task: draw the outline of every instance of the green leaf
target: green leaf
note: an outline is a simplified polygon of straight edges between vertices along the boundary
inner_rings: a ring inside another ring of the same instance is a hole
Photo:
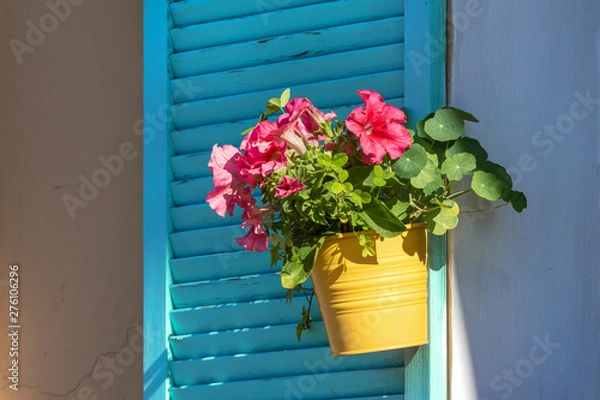
[[[298,250],[294,256],[287,255],[287,262],[283,265],[281,275],[281,281],[283,288],[292,289],[307,280],[310,275],[313,268],[316,256],[324,240],[324,236],[315,241],[314,238],[309,238],[299,245],[294,244]]]
[[[299,322],[296,327],[296,333],[297,341],[299,342],[301,341],[301,337],[304,329],[304,324],[301,322]]]
[[[281,107],[281,102],[280,98],[271,98],[267,103],[266,105],[267,109],[272,110],[274,109],[276,111],[280,109]]]
[[[339,167],[343,167],[347,162],[348,160],[348,156],[344,153],[339,153],[335,155],[333,159],[333,164]]]
[[[288,88],[282,92],[282,93],[279,99],[281,108],[285,107],[285,106],[288,102],[290,99],[291,94],[291,90]]]
[[[373,181],[374,177],[374,168],[373,164],[368,166],[359,166],[348,169],[349,175],[347,181],[353,184],[354,188],[360,188],[369,190],[375,187],[375,185]]]
[[[317,162],[322,165],[325,166],[331,166],[331,157],[327,154],[320,154],[317,159]]]
[[[402,156],[397,159],[392,166],[394,172],[400,179],[410,179],[418,176],[421,171],[427,164],[427,152],[421,145],[414,143],[411,147],[404,152]]]
[[[417,123],[417,136],[421,138],[428,139],[430,139],[430,137],[427,133],[425,129],[425,123],[429,120],[434,117],[435,113],[430,113],[422,120]]]
[[[374,184],[379,187],[383,187],[387,184],[386,180],[380,177],[377,176],[373,178],[373,180]]]
[[[505,201],[509,202],[512,206],[514,210],[520,213],[521,212],[527,207],[527,200],[523,192],[513,191],[511,190],[510,194]]]
[[[441,172],[446,175],[449,180],[454,181],[458,181],[462,179],[464,175],[469,173],[476,168],[476,160],[474,156],[468,153],[458,153],[448,158],[444,161],[442,165]]]
[[[437,181],[441,181],[441,173],[438,167],[437,156],[434,154],[426,153],[427,159],[427,163],[418,175],[410,180],[411,184],[418,189],[423,189],[429,184]]]
[[[388,238],[394,237],[398,235],[406,229],[404,224],[378,199],[373,199],[372,201],[364,205],[363,211],[359,213],[362,219],[374,230],[382,236]]]
[[[503,186],[504,190],[503,191],[502,197],[507,201],[505,197],[509,196],[512,188],[512,179],[507,172],[505,168],[498,164],[488,161],[487,161],[483,167],[482,170],[486,172],[490,173],[496,176]]]
[[[362,204],[367,203],[371,201],[371,196],[369,193],[361,191],[362,190],[356,190],[352,193],[351,197],[358,205],[362,207]]]
[[[445,153],[446,157],[450,157],[456,154],[465,153],[471,154],[475,157],[478,169],[483,168],[488,158],[488,154],[481,145],[478,140],[471,138],[466,137],[462,137],[455,142]]]
[[[339,173],[338,175],[341,182],[345,182],[348,178],[349,174],[347,170],[342,169]]]
[[[430,182],[422,189],[425,194],[430,195],[442,188],[444,187],[444,182],[440,171],[436,167],[436,172],[434,180]]]
[[[473,176],[471,187],[477,195],[491,201],[496,201],[501,197],[505,187],[500,179],[494,174],[489,172],[481,171],[476,171]]]
[[[400,199],[394,198],[384,201],[384,202],[390,210],[398,219],[402,221],[407,215],[407,211],[411,204],[407,202],[402,202]]]
[[[281,283],[284,288],[292,289],[303,282],[307,280],[310,275],[310,270],[307,272],[304,267],[303,263],[292,261],[287,261],[282,268],[281,279]]]
[[[244,136],[251,132],[255,127],[254,126],[249,128],[248,128],[241,133],[242,136]]]
[[[335,194],[339,194],[343,192],[344,191],[344,187],[343,186],[340,182],[336,182],[332,184],[331,188],[331,192]]]
[[[451,109],[457,113],[463,120],[478,123],[479,121],[478,119],[471,114],[463,110],[457,108],[451,107],[445,107],[443,108]]]
[[[455,110],[448,108],[437,110],[434,117],[425,122],[424,128],[428,135],[435,140],[442,142],[445,142],[457,139],[461,137],[464,131],[464,121]]]
[[[381,165],[375,165],[373,170],[375,177],[383,177],[384,173],[384,171]]]
[[[457,203],[453,202],[452,207],[442,207],[429,212],[426,219],[428,228],[434,235],[443,235],[448,230],[454,229],[458,223],[458,216],[460,209]]]

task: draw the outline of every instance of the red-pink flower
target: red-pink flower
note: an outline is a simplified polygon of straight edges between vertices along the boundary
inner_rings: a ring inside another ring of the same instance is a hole
[[[240,167],[240,175],[244,181],[251,186],[255,185],[257,179],[265,177],[273,172],[277,172],[286,166],[287,160],[285,155],[286,143],[277,139],[278,126],[275,123],[267,121],[261,121],[243,140],[240,147],[244,152],[244,159],[245,165]]]
[[[387,152],[393,160],[399,158],[412,143],[412,139],[406,127],[401,124],[406,122],[406,116],[400,109],[386,104],[379,93],[368,90],[360,90],[356,92],[362,97],[366,107],[358,107],[352,111],[346,120],[346,125],[349,131],[353,132],[359,138],[362,150],[365,154],[365,163],[380,163]]]
[[[245,249],[254,252],[260,252],[268,250],[268,235],[261,225],[256,225],[251,228],[246,235],[240,238],[236,238],[236,242]]]
[[[273,207],[257,207],[252,204],[248,204],[245,208],[242,217],[245,220],[242,224],[242,228],[250,227],[251,228],[246,235],[240,238],[236,238],[236,242],[247,250],[257,252],[266,251],[268,248],[268,235],[263,226],[266,217],[274,212]]]
[[[293,178],[283,175],[280,183],[275,188],[276,191],[275,196],[277,198],[281,198],[286,197],[294,193],[301,191],[307,187],[299,181],[299,178]]]
[[[224,217],[227,211],[230,216],[233,215],[233,211],[235,204],[245,204],[253,201],[250,190],[240,175],[240,169],[243,164],[241,154],[234,146],[228,145],[220,147],[215,144],[212,151],[210,160],[208,164],[213,175],[213,183],[216,188],[208,194],[206,199],[210,207],[219,215]]]
[[[317,146],[320,138],[318,132],[323,128],[321,126],[337,116],[332,112],[325,114],[318,109],[306,98],[296,98],[288,102],[285,107],[286,113],[282,114],[278,119],[277,124],[280,129],[280,137],[287,142],[289,147],[295,150],[298,154],[303,155],[306,151],[306,145]]]

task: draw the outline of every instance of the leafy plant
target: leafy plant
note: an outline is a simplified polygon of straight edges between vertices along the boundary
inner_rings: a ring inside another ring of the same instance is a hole
[[[279,98],[270,99],[256,126],[247,130],[239,149],[230,145],[214,146],[210,162],[215,188],[207,197],[208,204],[221,216],[232,215],[235,205],[244,209],[242,227],[250,228],[246,236],[236,239],[240,245],[251,251],[270,251],[272,266],[283,260],[281,280],[291,300],[291,290],[303,290],[302,284],[310,276],[315,258],[326,236],[354,231],[363,247],[363,256],[373,255],[373,242],[360,232],[373,230],[383,237],[395,237],[405,230],[407,224],[423,221],[434,235],[442,235],[458,225],[460,210],[456,198],[471,192],[489,201],[504,200],[497,208],[510,204],[519,213],[528,205],[524,193],[513,190],[511,178],[503,167],[488,160],[488,154],[477,140],[464,136],[465,122],[479,122],[470,113],[451,107],[441,108],[416,124],[416,132],[405,128],[406,116],[401,110],[385,103],[378,93],[367,90],[358,90],[366,106],[355,108],[344,122],[337,121],[334,112],[324,114],[307,99],[299,98],[291,99],[288,88]],[[309,308],[303,310],[303,321],[299,326],[299,331],[310,327],[310,300]],[[468,179],[471,188],[456,192],[451,191],[453,184]],[[269,116],[281,112],[275,122],[269,121]]]

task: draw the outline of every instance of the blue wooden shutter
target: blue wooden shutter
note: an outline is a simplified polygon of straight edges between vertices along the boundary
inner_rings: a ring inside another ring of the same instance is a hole
[[[335,110],[341,119],[360,102],[356,89],[371,89],[380,92],[389,103],[403,108],[405,99],[405,9],[403,0],[270,0],[246,1],[188,0],[169,3],[169,58],[170,128],[168,133],[170,170],[168,187],[170,198],[169,218],[171,223],[168,292],[173,307],[168,313],[169,333],[168,342],[171,398],[176,400],[197,399],[404,399],[405,351],[393,351],[364,355],[332,358],[317,309],[313,329],[305,333],[300,344],[295,337],[295,326],[299,319],[303,298],[297,297],[291,306],[286,303],[277,272],[269,267],[269,254],[242,252],[234,239],[243,235],[238,214],[233,218],[220,219],[205,203],[205,197],[212,188],[212,179],[207,164],[213,144],[240,143],[240,132],[254,124],[267,98],[278,96],[285,87],[291,87],[293,97],[307,97],[323,111]]]

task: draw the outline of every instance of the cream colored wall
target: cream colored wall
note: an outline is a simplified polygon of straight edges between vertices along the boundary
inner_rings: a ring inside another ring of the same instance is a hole
[[[140,325],[142,318],[142,144],[132,127],[142,115],[142,1],[52,0],[48,2],[39,1],[3,0],[0,4],[0,330],[0,398],[29,400],[122,399],[142,399],[142,342]],[[9,266],[12,262],[19,265],[19,392],[8,389],[7,373],[10,364],[7,311]],[[89,188],[79,196],[80,179],[95,180],[100,185],[107,185],[96,192]],[[105,157],[113,162],[111,173],[98,158]],[[64,204],[64,195],[70,195],[72,216]],[[33,34],[38,27],[46,30]],[[61,6],[52,10],[51,3]]]
[[[525,192],[530,205],[521,215],[505,208],[490,214],[461,215],[461,224],[451,236],[450,249],[451,400],[591,400],[600,398],[600,229],[600,4],[597,0],[501,1],[454,0],[452,4],[454,28],[450,81],[450,104],[470,111],[482,121],[468,132],[480,140],[494,161],[506,166],[518,190]]]

